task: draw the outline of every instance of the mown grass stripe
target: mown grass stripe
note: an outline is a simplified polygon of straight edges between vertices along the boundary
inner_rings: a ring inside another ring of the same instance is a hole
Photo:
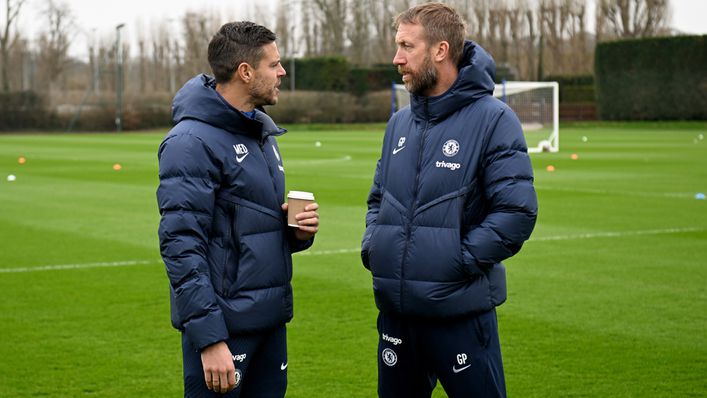
[[[670,234],[675,234],[707,231],[707,228],[691,227],[675,228],[644,230],[612,232],[605,232],[569,235],[560,235],[534,238],[530,238],[532,242],[558,241],[603,238],[618,238],[632,236]],[[75,264],[51,265],[31,267],[0,268],[0,273],[19,273],[44,271],[69,270],[95,268],[131,266],[143,265],[162,264],[162,260],[126,260],[128,261],[102,262]],[[295,253],[296,256],[319,256],[345,254],[359,252],[361,248],[352,248],[348,249],[338,249],[334,250],[310,251]]]

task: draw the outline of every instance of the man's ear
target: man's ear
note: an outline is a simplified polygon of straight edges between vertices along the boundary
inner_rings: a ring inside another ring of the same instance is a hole
[[[254,73],[253,69],[248,63],[244,62],[240,64],[239,64],[236,70],[236,75],[245,83],[249,83],[253,80]]]
[[[449,43],[446,41],[440,41],[442,42],[437,43],[433,57],[435,61],[440,62],[441,62],[449,57]]]

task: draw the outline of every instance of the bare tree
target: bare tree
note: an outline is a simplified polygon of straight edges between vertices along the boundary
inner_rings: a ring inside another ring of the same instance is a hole
[[[165,42],[165,48],[167,57],[168,71],[168,92],[176,92],[177,88],[178,88],[177,84],[178,76],[180,76],[182,68],[182,58],[180,58],[180,48],[179,44],[176,39],[172,42],[168,41]],[[168,59],[171,55],[172,59]]]
[[[669,0],[598,0],[596,8],[596,28],[598,39],[611,38],[634,38],[655,36],[664,33],[670,20],[669,5]]]
[[[505,1],[501,0],[496,2],[491,10],[489,10],[489,15],[491,31],[491,36],[494,47],[495,56],[500,63],[507,63],[509,59],[509,37],[508,18],[509,12],[508,7]]]
[[[22,91],[33,89],[34,79],[34,55],[30,47],[29,41],[25,39],[19,39],[13,44],[10,58],[14,61],[11,65],[17,65],[17,67],[11,67],[9,71],[11,81],[19,82],[19,86],[18,89]]]
[[[480,0],[473,3],[473,22],[470,21],[472,27],[469,32],[474,40],[480,43],[487,43],[488,29],[487,23],[489,20],[490,0]]]
[[[207,53],[208,45],[212,35],[218,28],[218,22],[208,14],[192,12],[187,12],[182,19],[182,24],[185,48],[183,54],[183,61],[185,72],[190,74],[203,73],[207,73],[210,69],[207,58]],[[179,63],[178,49],[178,45],[175,41],[173,48],[176,52],[175,62]]]
[[[564,11],[561,6],[562,0],[541,0],[539,7],[540,18],[541,23],[540,27],[543,41],[542,46],[543,50],[547,49],[550,53],[551,63],[550,68],[556,70],[560,69],[562,64],[562,48],[561,44],[563,39],[563,29],[565,21]],[[539,56],[541,56],[543,69],[542,73],[539,73],[539,78],[543,78],[545,71],[544,69],[547,65],[547,60],[544,53]]]
[[[377,38],[368,44],[374,48],[370,48],[371,54],[371,61],[375,63],[391,63],[394,56],[395,50],[394,32],[392,25],[394,16],[406,8],[404,4],[397,4],[401,1],[393,2],[389,2],[377,0],[370,5],[370,16],[373,27],[373,37]]]
[[[301,13],[300,12],[301,20],[300,24],[301,28],[302,38],[304,45],[304,50],[303,50],[305,57],[315,53],[313,35],[313,25],[314,23],[311,8],[307,6],[309,5],[308,0],[302,0]]]
[[[0,74],[2,81],[2,90],[7,93],[10,89],[8,72],[9,68],[10,50],[13,44],[18,38],[17,32],[11,41],[10,39],[13,26],[16,22],[23,4],[27,1],[25,0],[5,0],[5,20],[0,31],[0,55],[1,59],[0,64]]]
[[[567,55],[570,59],[569,65],[572,73],[587,73],[591,72],[593,68],[593,64],[590,53],[588,40],[589,36],[586,29],[586,19],[587,7],[585,1],[575,1],[571,6],[571,21],[569,33],[569,46]]]
[[[511,47],[511,57],[508,61],[514,65],[520,75],[528,70],[526,59],[530,62],[532,58],[528,59],[533,53],[533,44],[528,42],[527,23],[525,16],[527,9],[527,2],[518,0],[508,8],[507,15]]]
[[[356,65],[368,65],[370,57],[369,41],[370,39],[370,23],[369,18],[370,12],[371,0],[362,0],[357,2],[355,1],[351,3],[350,19],[348,22],[349,29],[346,30],[346,35],[349,43],[350,43],[348,52],[351,62]]]
[[[528,38],[526,42],[527,50],[527,68],[524,75],[520,75],[526,79],[533,80],[538,80],[536,61],[540,52],[538,42],[538,31],[537,27],[538,21],[534,12],[529,8],[527,8],[524,13],[525,20],[527,21],[528,31]],[[538,46],[538,50],[536,52],[536,45]]]
[[[43,13],[47,19],[47,30],[41,33],[39,39],[39,57],[38,62],[44,78],[48,85],[51,92],[65,71],[70,61],[68,54],[71,38],[75,31],[74,19],[70,8],[67,3],[57,2],[53,0],[49,0],[46,4],[46,8]]]
[[[173,34],[170,30],[167,21],[163,21],[153,27],[152,36],[152,65],[150,76],[154,90],[159,91],[172,91],[174,79],[173,74],[174,72],[171,66],[171,41]]]
[[[312,4],[315,6],[318,13],[321,30],[320,34],[328,39],[323,41],[323,46],[322,50],[324,55],[342,55],[344,52],[344,40],[345,34],[347,3],[345,0],[312,0]]]
[[[146,62],[147,62],[145,41],[141,38],[138,43],[139,55],[139,92],[145,93],[147,84],[147,67]]]
[[[294,51],[294,33],[295,21],[288,17],[293,14],[294,10],[290,7],[293,7],[289,1],[280,0],[276,11],[275,32],[278,38],[278,42],[282,45],[281,56],[288,58],[292,58]]]
[[[538,66],[538,78],[542,78],[545,72],[556,73],[586,73],[590,68],[585,61],[587,57],[586,30],[585,18],[586,12],[586,0],[541,0],[538,12],[540,35]],[[545,54],[546,48],[550,54]]]

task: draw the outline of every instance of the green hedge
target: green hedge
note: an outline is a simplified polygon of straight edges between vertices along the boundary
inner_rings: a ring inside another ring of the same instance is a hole
[[[545,81],[553,81],[558,82],[559,86],[560,103],[593,103],[595,100],[595,96],[594,75],[549,75],[544,78]]]
[[[379,65],[369,68],[351,68],[349,76],[349,92],[359,96],[363,95],[370,92],[390,89],[392,82],[402,83],[401,77],[395,66],[391,65]]]
[[[288,91],[281,92],[278,105],[266,107],[266,111],[279,125],[295,123],[357,123],[386,122],[390,116],[390,89],[382,91],[370,92],[363,96],[356,96],[350,93],[325,91],[307,91],[301,90],[293,93]]]
[[[608,120],[707,120],[707,53],[707,35],[700,36],[684,36],[621,41],[601,43],[597,46],[595,54],[595,70],[597,96],[600,118]]]
[[[48,110],[45,99],[35,92],[29,91],[17,92],[0,93],[0,131],[11,131],[48,128],[56,123],[56,115]]]
[[[350,66],[345,57],[317,57],[315,58],[307,58],[295,59],[293,73],[290,60],[284,60],[283,65],[287,71],[287,75],[282,80],[282,88],[286,89],[290,87],[292,75],[294,74],[295,78],[295,89],[300,90],[323,91],[348,91],[349,85],[348,79]]]
[[[388,89],[392,81],[400,81],[400,77],[394,65],[375,65],[369,68],[353,67],[345,57],[312,57],[295,59],[293,72],[292,60],[283,60],[282,64],[287,71],[287,75],[282,79],[281,89],[286,90],[291,89],[291,81],[293,74],[295,79],[295,89],[307,91],[325,91],[346,92],[361,96],[371,92]]]

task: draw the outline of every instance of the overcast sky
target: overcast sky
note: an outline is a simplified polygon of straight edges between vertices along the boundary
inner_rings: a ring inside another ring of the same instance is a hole
[[[64,0],[70,7],[82,32],[76,35],[71,52],[73,55],[86,54],[87,41],[91,37],[112,40],[115,36],[115,26],[121,23],[126,24],[121,33],[126,40],[130,41],[142,30],[149,30],[150,25],[158,22],[171,20],[178,25],[178,20],[187,11],[211,10],[222,15],[224,21],[242,19],[247,16],[272,14],[278,1],[274,0],[107,0]],[[707,34],[707,0],[670,0],[672,8],[672,27],[687,33]],[[24,9],[21,22],[23,32],[35,32],[42,28],[43,20],[39,13],[45,6],[47,0],[29,0]],[[593,15],[587,23],[593,26]]]

